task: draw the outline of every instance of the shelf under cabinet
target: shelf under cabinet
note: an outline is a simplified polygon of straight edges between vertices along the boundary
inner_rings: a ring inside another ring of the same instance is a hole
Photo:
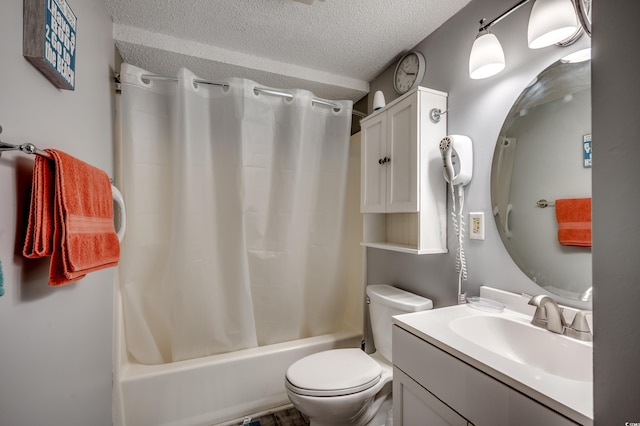
[[[364,213],[363,218],[364,232],[362,246],[413,254],[436,254],[448,252],[445,244],[439,244],[441,235],[433,235],[433,229],[427,227],[428,231],[421,233],[420,230],[425,219],[419,211],[409,213]]]
[[[415,254],[432,254],[447,253],[449,250],[437,250],[427,249],[421,250],[414,246],[404,244],[385,242],[361,242],[361,246],[381,249],[406,253]]]

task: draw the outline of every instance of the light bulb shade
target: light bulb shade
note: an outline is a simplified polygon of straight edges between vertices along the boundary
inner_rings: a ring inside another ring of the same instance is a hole
[[[533,5],[530,16],[528,26],[528,42],[529,48],[534,49],[542,48],[552,45],[568,38],[578,31],[578,22],[576,13],[573,4],[571,0],[536,0]]]
[[[383,92],[378,90],[374,94],[373,103],[373,107],[374,111],[382,108],[386,105],[384,94]]]
[[[490,77],[502,71],[505,67],[505,59],[502,47],[496,36],[486,31],[479,33],[474,42],[471,51],[469,61],[469,74],[471,79],[481,79]]]

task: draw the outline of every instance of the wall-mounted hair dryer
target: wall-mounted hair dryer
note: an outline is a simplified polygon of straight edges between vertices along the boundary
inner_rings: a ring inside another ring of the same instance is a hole
[[[442,139],[439,146],[443,161],[444,171],[444,176],[446,181],[454,185],[466,185],[470,182],[473,172],[473,156],[472,141],[468,136],[460,135],[449,135]]]
[[[473,169],[473,160],[472,141],[468,136],[460,135],[449,135],[441,140],[439,147],[443,161],[445,180],[449,183],[452,200],[451,205],[451,217],[457,241],[456,260],[456,269],[458,273],[458,303],[465,303],[465,293],[462,292],[462,280],[467,281],[467,273],[464,246],[465,223],[463,214],[465,186],[469,183],[472,177]]]

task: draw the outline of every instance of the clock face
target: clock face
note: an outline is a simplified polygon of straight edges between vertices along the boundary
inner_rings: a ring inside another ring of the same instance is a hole
[[[396,68],[394,76],[394,88],[400,95],[405,93],[419,84],[424,76],[425,68],[425,61],[423,56],[418,52],[410,52],[400,60]]]

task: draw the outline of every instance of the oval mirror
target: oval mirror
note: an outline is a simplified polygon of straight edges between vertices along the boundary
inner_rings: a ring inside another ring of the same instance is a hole
[[[568,299],[590,302],[592,285],[590,215],[591,199],[591,116],[590,61],[571,63],[558,61],[543,71],[524,90],[510,111],[500,132],[493,158],[491,176],[491,195],[494,218],[503,242],[514,261],[526,275],[545,290]]]

